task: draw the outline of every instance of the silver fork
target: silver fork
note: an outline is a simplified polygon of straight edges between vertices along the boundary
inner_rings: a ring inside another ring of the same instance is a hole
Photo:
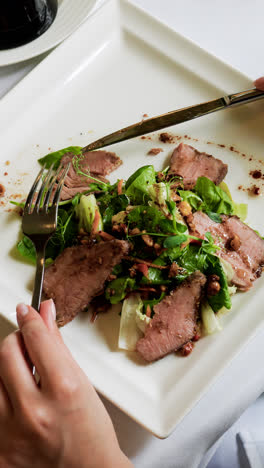
[[[47,243],[54,233],[57,226],[58,207],[62,188],[70,166],[69,163],[65,168],[59,167],[53,176],[53,164],[49,169],[45,176],[38,192],[37,191],[38,185],[44,174],[45,165],[41,170],[36,178],[28,195],[23,212],[22,228],[24,235],[28,237],[34,244],[36,252],[36,272],[32,302],[32,307],[39,312],[43,284],[45,261],[45,251]],[[52,192],[57,181],[57,186],[51,204],[50,201]]]

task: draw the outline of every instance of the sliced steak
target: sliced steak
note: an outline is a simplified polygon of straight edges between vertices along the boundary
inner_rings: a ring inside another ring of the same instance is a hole
[[[74,319],[77,314],[88,306],[90,302],[97,294],[103,290],[104,284],[111,272],[114,266],[120,263],[124,255],[128,255],[129,247],[128,242],[119,240],[110,240],[112,241],[102,242],[91,247],[82,245],[66,248],[50,267],[46,269],[44,281],[44,292],[47,297],[53,299],[55,303],[57,312],[57,322],[60,327]]]
[[[95,151],[93,152],[88,152],[84,153],[84,157],[79,160],[79,169],[83,172],[91,175],[91,176],[104,182],[109,182],[103,177],[113,171],[122,164],[121,160],[115,153],[104,151]],[[88,177],[78,174],[77,173],[73,164],[72,163],[74,156],[72,153],[67,153],[62,157],[61,164],[65,167],[70,162],[71,164],[64,185],[62,192],[61,199],[64,200],[71,198],[78,193],[83,193],[89,189],[89,183],[95,182]]]
[[[155,314],[152,320],[146,329],[145,336],[137,342],[136,348],[140,355],[147,361],[153,361],[159,359],[168,354],[179,349],[194,337],[196,330],[196,326],[200,303],[206,281],[206,277],[199,270],[191,275],[169,295],[164,298],[161,302],[154,307]]]
[[[204,212],[197,212],[193,214],[191,223],[192,233],[197,236],[203,238],[206,232],[210,232],[221,249],[218,253],[222,258],[230,263],[234,270],[234,275],[231,282],[236,285],[241,290],[247,291],[252,286],[252,282],[260,275],[264,264],[264,241],[255,231],[245,224],[237,216],[232,216],[222,215],[222,223],[216,223],[209,218]],[[236,245],[233,244],[234,239],[236,239]]]
[[[229,167],[221,161],[208,154],[200,152],[191,146],[181,143],[174,151],[171,157],[170,166],[170,173],[183,177],[184,189],[192,189],[195,185],[198,178],[203,176],[208,178],[214,182],[217,186],[225,177]]]

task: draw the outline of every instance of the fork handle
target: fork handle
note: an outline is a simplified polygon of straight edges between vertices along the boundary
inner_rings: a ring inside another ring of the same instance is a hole
[[[40,307],[42,291],[44,274],[45,256],[45,247],[41,246],[43,247],[37,250],[36,271],[34,287],[31,306],[37,311],[39,311]]]

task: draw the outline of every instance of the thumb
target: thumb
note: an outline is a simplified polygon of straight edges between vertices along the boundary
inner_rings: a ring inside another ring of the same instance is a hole
[[[258,78],[257,80],[255,80],[254,84],[257,89],[262,90],[264,91],[264,77],[262,77]]]

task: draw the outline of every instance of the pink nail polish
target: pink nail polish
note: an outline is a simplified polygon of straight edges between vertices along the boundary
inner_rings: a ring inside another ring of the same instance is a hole
[[[50,304],[50,309],[53,316],[54,322],[56,319],[56,310],[54,302],[52,299],[49,300]]]

